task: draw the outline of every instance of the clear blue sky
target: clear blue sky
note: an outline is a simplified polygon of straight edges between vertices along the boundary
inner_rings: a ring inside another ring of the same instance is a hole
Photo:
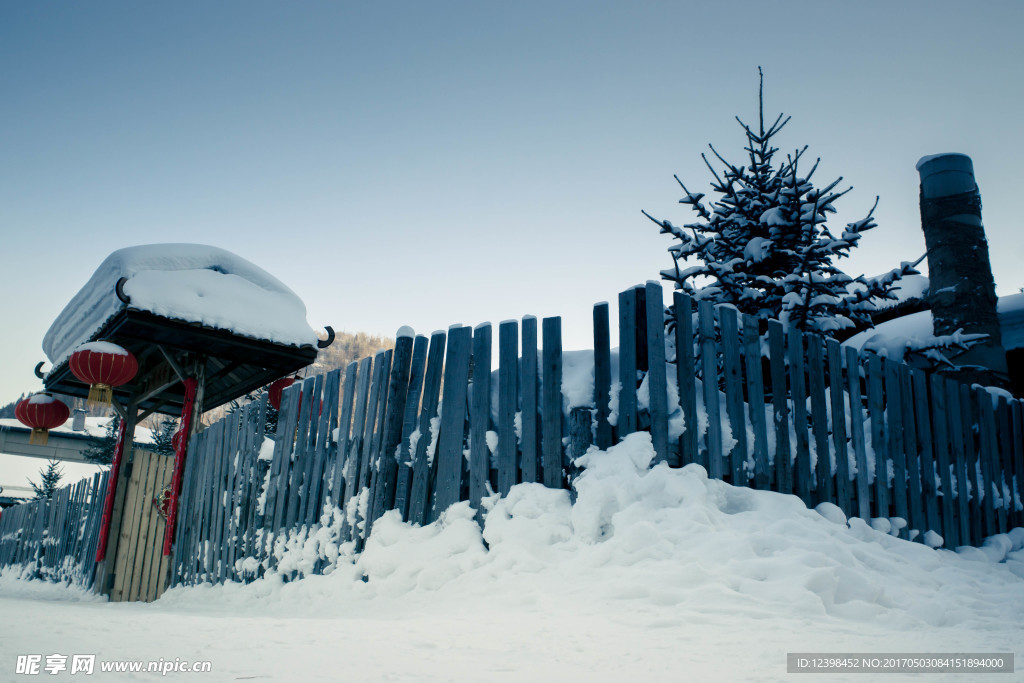
[[[755,119],[758,64],[766,70],[766,109],[793,115],[780,146],[810,145],[810,155],[823,157],[820,180],[841,175],[855,188],[839,205],[839,222],[858,219],[879,195],[878,223],[846,268],[852,275],[877,273],[923,253],[915,162],[922,155],[955,150],[974,157],[998,288],[1004,295],[1024,286],[1024,235],[1016,208],[1021,188],[1024,40],[1024,2],[897,2],[411,2],[246,2],[5,2],[0,7],[0,275],[3,282],[0,402],[41,385],[32,374],[47,326],[109,252],[126,245],[170,241],[204,242],[231,250],[276,274],[306,301],[312,325],[390,334],[405,323],[421,331],[523,316],[563,315],[568,349],[588,346],[591,306],[669,266],[668,241],[640,214],[641,208],[679,223],[685,220],[673,172],[694,189],[708,186],[700,155],[709,141],[735,159],[743,142],[733,115]]]

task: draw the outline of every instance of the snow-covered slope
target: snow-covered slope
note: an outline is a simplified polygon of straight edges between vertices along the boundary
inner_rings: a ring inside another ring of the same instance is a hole
[[[43,349],[53,366],[58,365],[81,343],[86,341],[124,306],[115,294],[115,285],[121,277],[128,278],[123,290],[131,301],[129,307],[166,317],[231,331],[240,335],[295,346],[316,344],[316,335],[307,323],[305,305],[295,293],[267,272],[233,253],[216,247],[193,244],[157,244],[123,248],[107,257],[82,289],[74,296],[51,326],[43,339]]]

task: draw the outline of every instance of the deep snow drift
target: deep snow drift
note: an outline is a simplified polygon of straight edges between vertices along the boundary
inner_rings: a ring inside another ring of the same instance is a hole
[[[389,513],[376,523],[362,555],[353,560],[350,547],[331,547],[330,533],[294,552],[300,556],[341,554],[334,572],[286,583],[277,573],[252,583],[173,589],[155,604],[107,605],[69,589],[46,589],[5,576],[0,581],[0,608],[23,625],[0,643],[0,667],[24,652],[98,652],[101,659],[210,659],[214,672],[203,679],[224,680],[250,676],[281,680],[475,680],[497,676],[512,680],[680,680],[780,680],[786,678],[786,652],[1018,652],[1024,649],[1024,530],[991,539],[985,549],[956,553],[898,540],[854,519],[847,525],[807,508],[795,497],[737,487],[709,478],[700,466],[649,468],[653,453],[647,433],[634,434],[607,452],[593,450],[585,456],[574,505],[567,492],[529,483],[514,487],[507,498],[491,498],[482,531],[466,502],[454,506],[435,524],[414,528]],[[58,598],[65,602],[39,602],[39,591]],[[862,677],[829,676],[829,680],[868,680]]]

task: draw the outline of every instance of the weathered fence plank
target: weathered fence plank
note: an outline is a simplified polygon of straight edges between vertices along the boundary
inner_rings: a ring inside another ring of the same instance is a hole
[[[995,480],[1000,492],[1001,502],[999,510],[999,524],[1001,533],[1008,532],[1011,526],[1013,507],[1013,488],[1012,472],[1013,464],[1012,445],[1009,440],[1012,436],[1012,431],[1009,405],[1005,396],[999,395],[997,399],[996,411],[998,446],[999,452]]]
[[[444,378],[444,392],[441,405],[441,419],[437,457],[437,470],[435,491],[429,521],[435,521],[450,506],[459,501],[460,497],[466,412],[467,385],[469,376],[471,349],[471,329],[466,326],[449,329]]]
[[[492,331],[489,322],[475,327],[473,334],[473,357],[471,378],[469,453],[469,499],[471,506],[477,510],[478,519],[482,519],[480,502],[487,494],[490,472],[490,453],[487,442],[487,435],[490,425]]]
[[[1024,502],[1024,402],[1016,400],[1011,403],[1012,411],[1012,437],[1014,465],[1012,469],[1013,475],[1013,489],[1017,495],[1017,501],[1014,501],[1014,526],[1024,526],[1024,510],[1016,509],[1016,502]]]
[[[935,466],[935,455],[932,422],[930,415],[931,407],[926,376],[923,371],[913,368],[910,372],[914,399],[915,420],[917,427],[920,464],[921,491],[927,529],[941,535],[942,527],[938,510],[938,493],[936,485],[937,472]]]
[[[983,492],[981,499],[984,519],[984,535],[988,536],[1000,532],[996,489],[994,476],[996,451],[995,436],[995,419],[991,396],[982,387],[974,387],[973,398],[979,411],[979,442],[977,454],[980,472],[978,483],[978,490]]]
[[[346,469],[351,466],[350,457],[350,446],[354,438],[352,431],[353,404],[355,395],[358,363],[354,360],[346,368],[338,427],[337,452],[331,479],[330,490],[330,501],[336,506],[340,506],[344,512],[346,480],[345,475]]]
[[[834,503],[848,515],[852,515],[849,456],[847,445],[847,430],[842,358],[839,342],[833,339],[826,339],[826,353],[829,383],[829,392],[831,412],[832,438],[832,445],[835,458],[835,484]]]
[[[315,392],[315,378],[307,378],[302,384],[301,406],[296,425],[296,433],[290,465],[290,475],[288,481],[288,491],[293,492],[288,498],[284,522],[285,527],[291,529],[299,522],[299,509],[300,501],[304,500],[302,493],[302,487],[308,448],[308,442],[313,406],[316,399]]]
[[[618,411],[615,435],[620,440],[637,430],[637,408],[636,385],[638,367],[637,360],[636,330],[638,326],[636,292],[635,288],[619,293],[619,378]]]
[[[518,378],[519,374],[518,359],[518,346],[519,328],[516,320],[506,320],[499,325],[498,426],[498,492],[504,497],[517,482],[516,414],[518,406]]]
[[[730,306],[719,306],[718,311],[722,341],[723,363],[727,414],[733,441],[733,446],[729,453],[730,473],[730,480],[733,485],[746,486],[748,477],[744,467],[747,455],[747,434],[740,359],[740,339],[738,329],[738,311]]]
[[[941,375],[936,373],[931,375],[930,379],[932,403],[932,419],[934,452],[940,480],[942,531],[946,547],[954,548],[960,545],[957,525],[954,512],[953,476],[951,470],[951,448],[949,430],[947,426],[947,417],[948,407],[945,383]]]
[[[326,499],[325,472],[333,446],[333,432],[338,413],[340,369],[329,371],[325,378],[322,401],[316,433],[316,439],[313,449],[314,454],[310,479],[310,488],[305,515],[306,526],[311,526],[319,520],[322,512],[322,502]]]
[[[833,474],[833,465],[828,436],[829,424],[825,382],[827,376],[825,371],[821,336],[814,334],[805,335],[807,351],[807,365],[811,406],[811,424],[815,448],[814,480],[815,484],[815,498],[816,502],[831,501],[834,495]]]
[[[753,458],[754,464],[754,481],[756,488],[764,490],[769,489],[771,482],[770,459],[768,449],[767,427],[765,414],[767,406],[765,402],[760,339],[758,319],[744,314],[743,319],[743,353],[744,357],[749,417],[754,436]]]
[[[373,524],[386,511],[392,509],[397,485],[398,461],[400,452],[408,389],[411,373],[411,366],[414,337],[410,335],[398,336],[393,352],[388,384],[389,388],[379,453],[378,480],[371,502],[371,509],[365,535],[368,537]]]
[[[908,500],[909,528],[922,533],[927,529],[922,500],[922,485],[920,473],[920,462],[917,429],[914,408],[915,399],[908,366],[901,364],[894,364],[897,368],[900,384],[903,430],[903,441]]]
[[[366,416],[360,441],[361,450],[358,481],[353,494],[358,497],[357,504],[357,517],[353,537],[357,539],[357,548],[360,547],[358,539],[365,539],[366,520],[371,510],[372,480],[376,455],[374,447],[374,436],[379,414],[382,410],[381,405],[382,386],[385,381],[384,377],[389,358],[382,350],[375,355],[373,365],[372,376],[366,410]]]
[[[794,324],[788,328],[788,344],[790,387],[792,399],[792,409],[795,446],[794,489],[796,494],[810,507],[812,503],[811,490],[813,486],[808,433],[807,397],[806,380],[804,365],[805,352],[802,332]]]
[[[647,394],[650,413],[650,436],[654,449],[654,463],[668,462],[672,466],[679,466],[678,456],[669,452],[669,415],[668,378],[665,365],[665,301],[662,286],[649,281],[644,297],[646,308],[645,314],[647,346]]]
[[[770,373],[771,377],[773,418],[775,441],[775,450],[772,461],[772,468],[774,472],[773,482],[780,493],[793,493],[793,478],[792,455],[789,424],[790,409],[787,397],[785,337],[785,331],[782,323],[772,319],[768,323]]]
[[[527,316],[522,319],[521,389],[522,393],[521,424],[522,482],[540,482],[539,439],[540,433],[538,419],[539,396],[538,389],[538,334],[537,319],[532,316]]]
[[[412,484],[414,455],[412,445],[413,434],[417,432],[419,421],[419,412],[428,346],[428,339],[422,335],[417,335],[414,341],[408,391],[402,425],[402,436],[401,447],[398,459],[397,482],[395,490],[394,509],[398,510],[403,520],[408,519],[408,506],[410,489]]]
[[[441,382],[446,341],[446,333],[436,331],[431,337],[429,347],[418,429],[419,433],[413,456],[413,475],[407,520],[415,524],[422,524],[426,521],[431,501],[430,492],[433,487],[434,474],[437,464],[435,453],[437,445],[437,433],[440,425],[439,404],[439,393]]]
[[[715,334],[715,310],[711,301],[700,301],[698,305],[698,325],[700,341],[703,396],[707,419],[706,446],[701,459],[712,478],[721,479],[724,473],[720,408],[718,384],[717,357]]]
[[[959,521],[958,535],[961,544],[970,544],[972,540],[971,515],[972,511],[967,456],[965,441],[967,436],[964,432],[960,385],[952,380],[944,379],[947,402],[947,422],[949,429],[957,491],[957,517]]]
[[[871,352],[868,356],[867,374],[868,408],[871,424],[872,447],[875,457],[875,514],[879,517],[887,519],[890,515],[889,476],[888,463],[888,443],[885,437],[884,389],[884,372],[881,357]]]
[[[358,367],[358,382],[349,449],[343,474],[345,478],[343,503],[342,507],[345,512],[345,518],[342,525],[342,538],[347,541],[355,537],[356,512],[354,508],[358,506],[363,477],[362,459],[361,455],[368,414],[369,394],[373,370],[373,359],[368,357],[361,360]]]
[[[899,533],[901,537],[906,538],[909,532],[910,516],[907,488],[906,455],[903,424],[904,414],[904,398],[900,378],[899,365],[887,359],[883,359],[883,367],[885,375],[886,407],[886,427],[888,439],[888,452],[893,467],[892,499],[894,516],[908,522],[908,527]]]
[[[646,310],[645,314],[648,364],[647,380],[649,393],[650,431],[655,454],[654,463],[667,462],[674,466],[678,466],[677,456],[670,455],[668,440],[668,423],[667,384],[665,349],[663,291],[660,284],[649,281],[646,285],[645,300]]]
[[[561,391],[562,369],[561,317],[543,318],[543,357],[542,380],[542,448],[543,484],[551,488],[560,488],[562,484],[563,457],[562,436],[562,398]]]
[[[676,334],[676,371],[680,405],[685,421],[684,430],[680,438],[680,464],[684,465],[693,462],[699,462],[699,423],[697,415],[695,362],[692,300],[690,296],[680,291],[675,291],[673,296]]]
[[[609,306],[607,302],[600,302],[593,307],[593,327],[595,380],[594,393],[595,415],[595,441],[599,449],[606,450],[613,444],[611,424],[608,420],[610,413],[611,372]]]
[[[871,520],[869,467],[867,459],[860,371],[860,360],[857,350],[852,347],[845,347],[847,370],[847,388],[850,416],[850,429],[856,467],[855,488],[857,500],[857,515],[866,522]]]

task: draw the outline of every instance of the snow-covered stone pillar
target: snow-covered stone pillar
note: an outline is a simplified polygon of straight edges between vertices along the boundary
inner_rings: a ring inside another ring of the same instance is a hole
[[[948,153],[921,158],[917,165],[921,180],[920,203],[922,226],[926,241],[930,285],[928,298],[932,311],[935,336],[950,335],[961,329],[966,333],[989,336],[952,360],[961,368],[951,374],[961,381],[1007,387],[1007,367],[997,314],[995,289],[981,216],[981,201],[971,159],[964,154]]]

